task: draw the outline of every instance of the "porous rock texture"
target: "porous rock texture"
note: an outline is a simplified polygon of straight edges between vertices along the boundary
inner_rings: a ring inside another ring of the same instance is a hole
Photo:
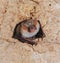
[[[0,0],[0,63],[60,63],[60,0]],[[46,36],[43,40],[44,41],[40,40],[36,46],[34,44],[33,46],[29,44],[23,43],[22,43],[16,39],[12,38],[13,32],[15,27],[17,23],[21,22],[22,20],[30,18],[31,16],[33,19],[37,19],[40,20],[41,23]]]

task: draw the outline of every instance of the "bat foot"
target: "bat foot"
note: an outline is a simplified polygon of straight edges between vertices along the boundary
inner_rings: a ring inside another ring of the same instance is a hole
[[[36,47],[37,43],[35,42],[30,42],[29,44],[33,45],[31,46],[35,45]]]

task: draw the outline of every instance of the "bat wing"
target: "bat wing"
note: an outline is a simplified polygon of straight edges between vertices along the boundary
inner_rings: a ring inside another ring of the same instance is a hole
[[[39,25],[40,23],[40,28],[38,33],[36,34],[36,38],[44,38],[45,37],[45,33],[43,31],[40,21],[38,19]]]
[[[22,37],[21,33],[20,32],[21,28],[20,30],[21,24],[20,22],[19,24],[17,24],[14,30],[12,38],[13,38],[17,39],[23,43],[27,43],[33,45],[35,44],[36,46],[37,43],[30,39],[33,39],[31,38],[26,38]]]

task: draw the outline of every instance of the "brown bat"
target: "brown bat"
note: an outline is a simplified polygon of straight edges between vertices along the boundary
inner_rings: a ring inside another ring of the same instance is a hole
[[[27,43],[32,45],[36,44],[35,45],[38,43],[33,40],[37,38],[42,38],[42,40],[45,36],[44,32],[43,31],[39,20],[33,19],[32,18],[30,19],[24,20],[16,25],[16,26],[13,33],[13,38],[17,39],[22,42],[25,43]]]

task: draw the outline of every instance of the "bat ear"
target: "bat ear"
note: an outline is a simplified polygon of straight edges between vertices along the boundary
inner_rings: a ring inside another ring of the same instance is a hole
[[[12,38],[19,39],[19,35],[17,29],[18,28],[15,28],[13,34]]]
[[[42,38],[42,40],[45,36],[45,34],[42,28],[40,21],[38,20],[39,25],[40,23],[40,27],[39,31],[36,36],[38,37],[36,38]]]
[[[12,38],[15,38],[16,36],[16,30],[14,29]]]
[[[40,29],[41,37],[44,38],[46,36],[42,28],[41,23],[40,25]]]
[[[17,24],[14,29],[13,31],[13,35],[12,38],[16,38],[18,33],[19,33],[19,24]]]

